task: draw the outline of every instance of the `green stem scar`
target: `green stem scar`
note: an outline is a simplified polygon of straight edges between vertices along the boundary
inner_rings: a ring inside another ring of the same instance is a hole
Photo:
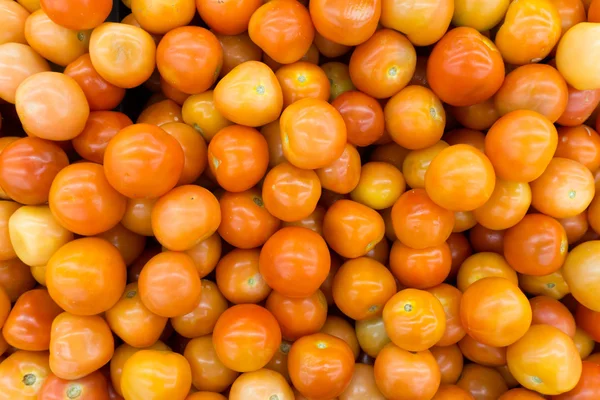
[[[24,374],[22,381],[24,385],[28,386],[32,386],[36,381],[36,376],[33,374],[26,374],[25,376]]]
[[[81,395],[82,394],[82,390],[81,386],[76,384],[76,385],[70,385],[66,392],[68,398],[71,399],[75,399]]]

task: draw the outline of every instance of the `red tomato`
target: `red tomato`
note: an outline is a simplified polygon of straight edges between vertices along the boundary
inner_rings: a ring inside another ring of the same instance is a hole
[[[122,129],[133,124],[130,118],[123,113],[110,111],[92,111],[82,132],[76,137],[72,139],[72,143],[75,150],[80,156],[89,161],[99,164],[103,164],[104,160],[104,154],[109,141]]]
[[[590,400],[594,399],[600,389],[600,365],[589,361],[584,361],[582,364],[582,374],[576,386],[571,390],[565,393],[552,397],[553,400]]]
[[[372,144],[383,136],[384,130],[384,116],[382,107],[376,100],[368,95],[358,91],[348,91],[340,95],[331,103],[339,112],[344,120],[347,130],[347,139],[349,143],[358,146],[367,146]],[[329,96],[327,93],[326,101]],[[380,161],[371,159],[371,161]]]
[[[449,246],[444,242],[438,245],[419,249],[415,249],[407,246],[399,241],[395,241],[390,252],[390,269],[399,282],[407,287],[422,289],[430,288],[440,284],[447,278],[450,272],[452,260]]]

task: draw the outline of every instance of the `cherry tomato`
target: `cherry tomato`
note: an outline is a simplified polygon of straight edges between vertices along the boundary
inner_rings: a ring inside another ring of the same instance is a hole
[[[219,317],[228,307],[227,299],[223,295],[215,283],[202,279],[202,287],[200,301],[192,312],[184,315],[172,318],[170,321],[175,331],[182,336],[188,338],[195,338],[212,333],[215,325]]]
[[[328,165],[315,171],[323,188],[341,194],[346,194],[352,192],[357,186],[360,180],[362,171],[360,154],[356,148],[351,144],[347,143],[340,157]]]
[[[330,89],[330,83],[324,71],[316,65],[308,62],[298,62],[287,65],[285,65],[278,69],[276,73],[277,78],[282,88],[284,107],[286,107],[298,100],[305,98],[315,98],[327,101],[329,97]]]
[[[391,341],[386,331],[384,322],[382,317],[375,317],[373,318],[360,321],[356,321],[355,328],[358,341],[361,349],[370,356],[375,358],[384,347]]]
[[[464,291],[472,284],[479,280],[489,277],[498,277],[507,279],[516,285],[518,284],[517,274],[502,256],[498,254],[490,252],[481,252],[470,256],[463,261],[458,271],[457,278],[457,288]]]
[[[558,146],[555,155],[556,157],[567,158],[578,162],[587,167],[590,171],[595,172],[600,166],[600,135],[594,130],[585,125],[570,127],[562,127],[558,129]]]
[[[382,137],[384,130],[384,116],[382,107],[375,99],[368,95],[358,91],[348,91],[340,95],[331,103],[340,113],[345,122],[347,129],[347,138],[348,142],[356,146],[369,146]],[[329,91],[328,89],[325,100],[329,99]],[[381,160],[371,160],[375,162]]]
[[[429,289],[427,291],[435,296],[440,302],[445,311],[446,323],[446,328],[442,337],[436,344],[436,346],[449,346],[458,342],[464,337],[466,333],[462,326],[460,319],[460,304],[462,297],[461,291],[450,285],[444,283]]]
[[[161,128],[176,139],[179,143],[184,153],[184,164],[182,173],[178,182],[179,185],[186,184],[190,184],[194,182],[201,176],[205,169],[207,164],[207,146],[205,141],[198,132],[184,123],[176,122],[161,124]]]
[[[266,299],[271,290],[259,270],[260,249],[235,249],[230,252],[221,258],[216,267],[216,282],[221,292],[226,299],[234,304],[253,303],[259,303]]]
[[[358,45],[368,40],[375,33],[382,10],[382,4],[381,0],[369,0],[365,2],[358,0],[343,1],[341,0],[317,0],[309,2],[309,11],[316,31],[326,38],[337,43],[348,46],[353,46]]]
[[[9,219],[21,206],[20,204],[10,201],[0,201],[0,261],[6,261],[17,257],[9,236]]]
[[[501,179],[496,179],[495,187],[491,197],[484,205],[474,210],[474,216],[478,223],[489,229],[498,230],[502,230],[510,228],[523,219],[530,207],[532,197],[530,185],[523,182],[512,182]]]
[[[164,34],[181,26],[188,25],[194,16],[196,11],[194,0],[177,0],[171,3],[155,2],[148,0],[131,0],[131,11],[142,28],[149,32],[157,34]]]
[[[287,340],[293,341],[307,335],[319,332],[325,323],[327,316],[327,302],[323,293],[319,290],[310,296],[305,298],[292,298],[284,296],[276,292],[271,292],[267,299],[265,306],[275,317],[281,329],[282,337]]]
[[[454,6],[454,14],[452,18],[452,23],[456,26],[469,26],[476,29],[481,32],[491,29],[499,23],[506,12],[510,2],[509,0],[496,0],[488,2],[484,2],[465,0],[456,0]]]
[[[264,126],[260,130],[261,134],[264,136],[267,142],[269,151],[269,167],[274,167],[286,161],[283,152],[280,131],[280,126],[279,119],[278,119]]]
[[[600,90],[578,90],[569,85],[568,86],[568,101],[566,109],[557,121],[561,126],[576,126],[585,122],[592,114],[600,102]]]
[[[28,400],[37,400],[39,394],[44,382],[51,373],[49,366],[48,352],[39,352],[17,351],[0,363],[0,399],[5,400],[19,399]]]
[[[332,315],[329,315],[320,331],[322,333],[328,334],[339,338],[346,342],[352,350],[356,358],[359,356],[361,349],[359,344],[354,326],[349,323],[346,319]]]
[[[347,91],[357,90],[356,89],[349,75],[349,67],[345,64],[338,62],[330,62],[322,65],[321,67],[331,82],[330,102],[334,100],[341,94]]]
[[[380,210],[391,207],[405,190],[405,180],[400,171],[395,167],[390,164],[382,162],[369,162],[362,166],[359,182],[350,195],[353,200],[368,206],[373,209]]]
[[[126,208],[121,223],[124,227],[137,234],[147,236],[153,236],[153,233],[151,221],[151,211],[158,199],[127,199]]]
[[[402,164],[402,172],[408,186],[414,189],[425,188],[425,178],[426,172],[433,159],[445,148],[450,147],[443,139],[431,146],[421,149],[411,151],[406,155]]]
[[[449,399],[462,400],[471,400],[475,398],[472,395],[464,389],[461,388],[455,385],[441,385],[432,400],[442,400],[446,399],[451,400]]]
[[[460,124],[469,129],[482,130],[488,129],[497,121],[500,116],[495,106],[493,97],[490,98],[482,102],[468,106],[458,107],[451,107],[452,114]]]
[[[221,392],[228,388],[235,380],[238,377],[239,373],[227,367],[219,360],[213,344],[213,339],[211,335],[206,335],[190,340],[187,344],[183,353],[191,368],[192,376],[192,384],[197,390],[215,392]]]
[[[226,35],[213,32],[219,41],[223,51],[223,62],[220,74],[221,78],[231,71],[235,67],[240,64],[247,61],[260,61],[262,57],[262,50],[252,41],[247,33],[243,33],[234,35]],[[251,1],[245,3],[253,3]]]
[[[449,246],[444,242],[438,245],[424,248],[416,249],[407,246],[399,241],[395,241],[390,252],[390,269],[399,282],[408,287],[422,289],[430,288],[440,284],[448,277],[451,269],[451,254]]]
[[[580,379],[575,387],[571,390],[565,393],[552,397],[552,399],[559,400],[582,399],[582,400],[593,399],[600,387],[600,365],[593,362],[585,361],[582,364],[582,373]]]
[[[557,300],[544,296],[539,296],[529,300],[531,305],[533,315],[532,324],[544,324],[553,326],[559,329],[572,338],[576,332],[575,320],[568,309],[561,303]]]

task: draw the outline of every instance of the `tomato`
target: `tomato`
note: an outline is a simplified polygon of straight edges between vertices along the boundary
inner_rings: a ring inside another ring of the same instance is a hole
[[[456,0],[454,6],[454,14],[452,18],[452,23],[456,26],[469,26],[476,29],[481,32],[491,29],[499,23],[506,12],[510,2],[509,0],[495,0],[490,2],[466,0]]]
[[[482,130],[488,129],[497,121],[500,116],[495,106],[493,97],[490,98],[480,103],[468,106],[458,107],[451,107],[452,114],[460,124],[469,129]]]
[[[211,29],[221,34],[230,35],[238,35],[248,30],[248,27],[252,14],[264,3],[260,0],[228,0],[218,3],[211,0],[196,0],[196,6],[201,17]]]
[[[40,0],[40,4],[42,8],[55,23],[70,29],[77,30],[82,30],[91,29],[101,24],[106,20],[110,13],[113,5],[112,1],[106,0],[94,1],[88,0],[84,1],[62,0]]]
[[[361,349],[359,344],[354,326],[346,319],[332,315],[329,315],[320,331],[321,332],[341,339],[349,345],[356,359],[359,356]]]
[[[192,383],[195,388],[202,391],[220,392],[223,391],[232,384],[239,374],[225,366],[218,358],[213,343],[213,339],[211,335],[207,335],[193,339],[187,344],[183,353],[191,368],[192,376]]]
[[[269,167],[271,168],[282,163],[286,161],[283,152],[281,139],[280,132],[280,126],[279,119],[278,119],[264,126],[260,130],[261,134],[265,137],[268,145],[269,155]]]
[[[385,400],[385,399],[376,385],[373,366],[357,363],[355,366],[353,376],[349,385],[339,397],[340,400],[357,400],[367,398],[375,400]]]
[[[154,400],[170,398],[175,399],[184,399],[191,387],[192,381],[192,375],[189,363],[183,356],[169,351],[151,350],[141,350],[132,355],[126,362],[123,368],[121,383],[123,397],[133,400]]]
[[[28,400],[36,400],[44,382],[51,373],[49,366],[48,356],[48,352],[39,352],[17,351],[0,363],[0,399],[5,400],[19,399]]]
[[[407,246],[399,241],[395,241],[392,247],[390,255],[390,269],[399,282],[408,287],[423,289],[430,288],[440,284],[448,277],[451,269],[451,254],[449,246],[444,242],[438,245],[424,248],[415,249]]]
[[[337,193],[344,194],[350,193],[356,188],[360,181],[362,169],[360,155],[357,149],[352,144],[347,143],[340,157],[328,165],[315,171],[323,188]]]
[[[567,237],[569,244],[577,243],[585,235],[589,228],[588,217],[588,212],[587,210],[575,216],[561,219],[558,220],[566,231]],[[592,201],[589,208],[593,207],[594,201]],[[590,221],[591,219],[594,217],[590,217]]]
[[[324,56],[330,58],[335,58],[344,55],[352,48],[350,47],[330,40],[321,35],[319,32],[315,32],[315,37],[313,43],[316,47],[319,53]]]
[[[410,152],[409,150],[401,146],[394,142],[390,143],[376,146],[373,150],[370,156],[369,160],[372,161],[386,162],[391,164],[397,168],[402,171],[403,165],[404,162]]]
[[[277,70],[276,75],[282,89],[284,105],[286,107],[298,100],[305,98],[315,98],[327,101],[330,93],[330,83],[324,71],[316,65],[308,62],[298,62],[283,66]]]
[[[8,344],[19,349],[29,351],[44,351],[49,350],[51,325],[54,318],[60,314],[62,310],[52,299],[45,289],[36,289],[23,293],[19,298],[4,323],[2,331],[2,335]]]
[[[90,39],[89,50],[92,64],[100,76],[113,85],[124,88],[132,88],[140,85],[150,78],[155,68],[156,62],[156,45],[151,35],[139,27],[131,25],[112,23],[105,23],[94,29]]]
[[[351,318],[357,320],[362,320],[381,315],[384,305],[396,292],[396,284],[393,276],[388,269],[378,262],[365,257],[361,257],[345,262],[334,277],[332,289],[335,303],[342,312]]]
[[[597,65],[592,61],[596,55],[596,49],[589,46],[590,41],[597,37],[600,26],[595,23],[582,22],[575,26],[566,33],[562,37],[557,48],[556,57],[557,68],[568,83],[576,89],[581,90],[590,90],[600,88],[600,82],[597,77],[598,69]]]
[[[181,122],[182,118],[182,108],[176,102],[162,97],[155,102],[149,103],[139,116],[136,122],[138,124],[149,124],[159,126],[173,122]]]
[[[106,364],[112,357],[114,350],[114,341],[111,330],[103,318],[99,316],[77,316],[66,312],[57,316],[53,322],[50,337],[50,355],[49,362],[51,371],[60,378],[68,380],[79,379],[97,370]]]
[[[72,139],[72,143],[74,148],[80,156],[87,160],[98,164],[102,164],[104,160],[104,154],[109,141],[122,129],[132,124],[131,119],[124,114],[119,112],[107,111],[91,111],[83,130],[79,135]]]
[[[485,204],[492,195],[495,184],[494,170],[490,161],[483,153],[469,145],[459,144],[444,149],[433,159],[425,175],[425,188],[430,198],[438,205],[452,211],[471,211]]]
[[[382,162],[369,162],[362,166],[360,177],[358,184],[350,194],[352,200],[368,206],[373,209],[380,210],[391,207],[405,190],[405,180],[401,173],[397,168],[390,164]]]
[[[348,46],[353,46],[358,45],[368,40],[376,31],[382,10],[382,4],[381,0],[370,0],[366,1],[356,0],[345,1],[339,0],[314,0],[309,3],[310,16],[317,32],[327,39],[340,44]]]
[[[0,327],[4,326],[4,325],[6,321],[10,315],[11,307],[11,302],[9,297],[5,290],[3,288],[1,289],[0,290]]]
[[[518,389],[513,389],[506,392],[501,396],[500,396],[498,400],[540,400],[545,399],[538,394],[529,390],[521,388],[516,388]]]
[[[436,344],[436,346],[449,346],[454,344],[461,340],[465,335],[466,333],[461,324],[460,317],[460,302],[463,294],[453,286],[446,284],[441,284],[428,290],[427,291],[435,296],[440,302],[445,311],[446,323],[446,328],[442,337]]]
[[[327,316],[327,303],[325,297],[322,292],[319,290],[308,297],[299,299],[287,297],[282,295],[277,292],[272,292],[267,299],[265,307],[274,315],[278,322],[284,339],[293,341],[301,337],[315,333],[320,331],[324,324]]]
[[[194,16],[196,11],[194,0],[178,0],[171,2],[156,2],[149,0],[131,0],[131,10],[135,18],[144,30],[156,34],[164,34],[179,27],[189,24]]]
[[[227,398],[222,395],[218,393],[212,392],[194,392],[196,393],[191,393],[184,399],[187,400],[226,400]]]
[[[593,399],[600,388],[600,365],[593,362],[585,361],[582,364],[582,372],[580,380],[573,389],[565,393],[552,397],[552,399],[559,400],[581,399],[582,400]]]
[[[60,66],[66,66],[87,52],[90,42],[90,31],[84,30],[72,30],[59,25],[52,21],[46,13],[42,10],[37,10],[28,17],[25,23],[25,29],[24,34],[28,44],[40,55],[49,61]]]
[[[213,91],[209,90],[202,93],[188,97],[183,104],[182,113],[183,121],[194,128],[208,143],[215,136],[217,132],[232,123],[226,119],[215,108]]]
[[[497,399],[504,393],[508,391],[508,388],[499,372],[489,367],[482,366],[475,364],[466,364],[460,379],[456,384],[456,385],[471,394],[476,400],[490,400]]]
[[[46,60],[30,47],[24,44],[18,43],[5,43],[0,45],[0,73],[4,76],[10,79],[3,79],[0,83],[0,98],[10,103],[14,103],[17,89],[21,82],[30,76],[40,72],[45,72],[51,70]],[[2,4],[4,6],[15,3],[7,2]]]
[[[355,327],[357,338],[361,349],[370,356],[375,358],[386,345],[391,342],[386,330],[384,322],[382,317],[376,317],[359,321],[356,321]]]
[[[10,260],[17,257],[10,239],[9,232],[9,219],[21,206],[20,204],[10,201],[0,201],[0,260],[5,261]]]
[[[593,199],[595,191],[594,179],[589,169],[580,163],[566,158],[556,157],[550,161],[548,166],[541,176],[531,183],[532,197],[532,206],[541,212],[555,218],[562,218],[571,217],[579,214],[587,208]]]
[[[382,14],[380,22],[384,27],[395,29],[406,34],[411,42],[419,46],[426,46],[431,45],[440,40],[448,28],[451,21],[454,9],[453,2],[446,0],[431,0],[423,2],[417,1],[411,1],[402,5],[391,0],[382,0]]]
[[[290,386],[282,375],[277,372],[267,369],[262,369],[252,372],[247,372],[239,376],[234,382],[229,391],[229,400],[246,400],[268,398],[275,398],[283,400],[293,400],[295,396]]]
[[[600,102],[600,90],[578,90],[569,85],[568,86],[568,101],[566,109],[557,121],[561,126],[576,126],[585,122],[592,114]]]
[[[434,346],[429,350],[434,357],[441,373],[441,384],[453,384],[457,382],[463,369],[464,360],[461,351],[457,344],[446,346]]]
[[[425,188],[425,175],[428,168],[432,161],[441,151],[450,146],[445,141],[441,140],[431,146],[417,150],[410,151],[406,156],[402,164],[402,172],[408,186],[414,189]]]
[[[289,297],[300,298],[306,297],[314,293],[325,280],[330,269],[331,259],[326,243],[320,235],[306,228],[296,227],[287,227],[280,230],[270,237],[261,249],[259,263],[259,271],[269,286],[280,293]]]
[[[11,2],[9,3],[0,3],[0,23],[2,23],[3,28],[3,32],[0,36],[0,44],[11,43],[18,43],[25,44],[27,43],[24,32],[26,21],[30,14],[23,6],[15,2]]]
[[[528,183],[520,182],[510,182],[497,178],[495,187],[491,197],[484,205],[474,210],[474,216],[478,223],[489,229],[500,230],[509,228],[517,224],[526,215],[531,203],[531,189]]]
[[[264,308],[253,304],[246,304],[232,306],[220,316],[213,331],[213,341],[215,350],[218,357],[225,366],[235,371],[244,372],[255,371],[265,366],[277,351],[281,342],[281,331],[276,319],[271,312]]]
[[[166,193],[174,187],[180,178],[184,165],[184,153],[177,140],[159,127],[143,123],[139,123],[124,128],[111,139],[106,149],[104,160],[104,170],[109,183],[118,191],[129,198],[148,198],[159,197]]]
[[[366,206],[350,200],[339,200],[330,207],[326,212],[323,224],[323,233],[328,245],[337,253],[343,257],[350,258],[354,258],[362,256],[369,252],[373,247],[383,239],[385,231],[385,225],[383,219],[380,214]]]
[[[561,303],[559,301],[546,296],[539,296],[529,300],[531,305],[533,315],[532,324],[544,324],[553,326],[559,329],[572,338],[576,331],[575,320],[567,308]]]
[[[402,34],[390,29],[383,29],[378,31],[365,42],[359,45],[352,54],[349,64],[349,71],[352,82],[360,91],[375,98],[387,98],[396,94],[408,84],[415,71],[416,61],[415,49],[408,39]]]
[[[219,317],[228,307],[227,300],[214,282],[202,279],[202,287],[200,300],[194,310],[187,314],[172,318],[170,321],[175,331],[182,336],[188,338],[195,338],[212,333],[215,325]]]
[[[533,325],[522,338],[507,349],[507,361],[510,371],[520,384],[527,388],[545,395],[557,395],[573,389],[579,381],[582,371],[582,362],[578,352],[571,338],[557,328],[547,325]]]
[[[361,92],[355,91],[344,92],[331,103],[341,114],[347,128],[347,138],[349,143],[358,146],[367,146],[372,144],[382,137],[384,130],[384,116],[382,107],[375,99]],[[381,160],[371,160],[375,162]]]
[[[252,15],[249,21],[248,33],[252,41],[258,45],[268,56],[278,63],[289,64],[300,60],[309,49],[314,39],[314,29],[309,12],[300,2],[286,2],[282,0],[272,0],[259,7]],[[277,32],[276,36],[272,32]]]
[[[139,235],[149,236],[153,236],[151,221],[151,212],[157,199],[127,199],[125,213],[121,221],[122,225],[129,230]]]
[[[339,396],[350,384],[354,370],[355,361],[353,352],[346,342],[336,337],[321,332],[303,337],[293,343],[288,356],[288,367],[292,383],[303,395],[316,400],[324,400]]]
[[[517,341],[527,332],[532,320],[532,311],[529,302],[517,285],[505,278],[489,277],[477,281],[469,286],[463,294],[460,309],[460,314],[463,327],[470,336],[477,341],[489,346],[498,347],[507,346]],[[499,307],[505,311],[501,320],[487,312],[491,307]]]
[[[498,277],[507,279],[516,285],[518,284],[517,274],[502,256],[498,254],[490,252],[481,252],[467,257],[459,268],[457,278],[457,288],[464,291],[472,284],[484,278],[493,277]]]
[[[570,127],[562,127],[558,129],[559,140],[557,149],[555,155],[556,157],[567,158],[581,163],[593,172],[600,168],[600,135],[594,130],[585,125]]]
[[[393,344],[389,344],[381,350],[375,361],[374,368],[375,379],[377,386],[385,398],[402,400],[415,399],[431,399],[437,391],[441,381],[441,374],[435,359],[430,351],[411,352],[403,349]]]
[[[504,79],[504,65],[501,54],[493,43],[474,29],[467,27],[460,27],[449,31],[435,46],[428,60],[427,69],[427,79],[434,93],[444,102],[454,106],[470,106],[487,100],[500,88]]]
[[[345,64],[338,62],[330,62],[322,65],[321,67],[331,82],[331,91],[329,100],[333,101],[341,94],[347,91],[357,90],[356,89],[349,75],[349,67]]]
[[[64,380],[52,374],[48,376],[39,392],[38,399],[43,400],[82,399],[80,400],[109,400],[108,387],[108,383],[102,372],[96,371],[85,377],[74,380]]]
[[[260,249],[254,249],[248,250],[240,249],[235,249],[222,258],[217,265],[216,272],[216,281],[219,288],[225,298],[234,304],[249,303],[258,303],[266,299],[271,291],[265,280],[259,271],[259,265]]]
[[[454,129],[450,131],[445,133],[443,137],[446,142],[451,145],[462,144],[469,144],[483,152],[484,152],[485,142],[485,135],[481,131],[469,129]]]
[[[487,366],[501,366],[506,364],[506,347],[495,347],[486,345],[477,341],[467,334],[462,340],[457,343],[463,355],[470,360],[480,365]]]
[[[469,231],[469,239],[475,252],[494,252],[499,254],[503,254],[503,244],[505,231],[503,230],[498,231],[485,228],[481,225],[477,224]]]
[[[455,385],[441,385],[432,400],[445,400],[443,399],[452,400],[470,400],[475,399],[470,393],[463,389]]]
[[[185,101],[189,96],[189,94],[183,92],[173,86],[168,82],[161,76],[160,79],[160,88],[163,95],[169,99],[175,102],[179,105],[183,105]]]
[[[219,41],[221,45],[223,53],[223,62],[220,74],[220,78],[224,76],[232,70],[236,66],[244,62],[253,60],[256,61],[260,61],[262,57],[262,50],[252,41],[247,33],[243,33],[234,35],[224,35],[213,32]]]
[[[451,270],[449,276],[451,279],[455,278],[457,274],[462,263],[473,253],[473,249],[470,244],[467,238],[464,234],[460,233],[452,233],[446,242],[450,248],[452,261],[451,266]]]
[[[283,96],[280,84],[272,70],[263,63],[256,61],[247,61],[235,67],[222,79],[217,84],[213,93],[213,99],[216,110],[228,120],[238,124],[254,127],[265,125],[277,119],[281,112],[283,104]]]
[[[0,261],[0,286],[3,286],[11,302],[16,302],[21,295],[30,290],[36,285],[36,279],[34,279],[32,271],[36,268],[25,265],[22,261],[17,258],[5,261]],[[45,268],[43,268],[43,272],[45,272]]]
[[[155,256],[146,263],[139,276],[139,292],[142,303],[153,313],[168,318],[185,315],[193,311],[200,300],[202,287],[201,282],[192,258],[184,253],[165,251]],[[177,296],[172,295],[176,292]]]
[[[527,0],[510,5],[496,35],[495,43],[507,63],[517,65],[539,62],[547,56],[558,42],[561,34],[561,19],[558,10],[552,2],[547,0]]]
[[[291,343],[287,341],[282,340],[278,350],[264,368],[277,372],[283,376],[289,384],[290,380],[287,363],[289,351],[291,347]]]
[[[289,163],[284,162],[271,169],[266,175],[263,182],[262,193],[262,202],[267,211],[274,217],[283,221],[297,221],[305,218],[313,213],[321,196],[321,185],[317,174],[313,171],[299,168]]]
[[[442,137],[446,121],[446,115],[440,99],[430,89],[416,85],[411,85],[401,90],[388,101],[384,109],[384,114],[387,131],[395,142],[405,148],[413,150],[426,148],[435,145]]]

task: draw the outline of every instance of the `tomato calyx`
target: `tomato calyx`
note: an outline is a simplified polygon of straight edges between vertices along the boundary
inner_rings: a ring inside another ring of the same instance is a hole
[[[68,399],[75,399],[79,397],[82,393],[82,389],[81,385],[77,384],[72,384],[67,388],[66,393]]]

